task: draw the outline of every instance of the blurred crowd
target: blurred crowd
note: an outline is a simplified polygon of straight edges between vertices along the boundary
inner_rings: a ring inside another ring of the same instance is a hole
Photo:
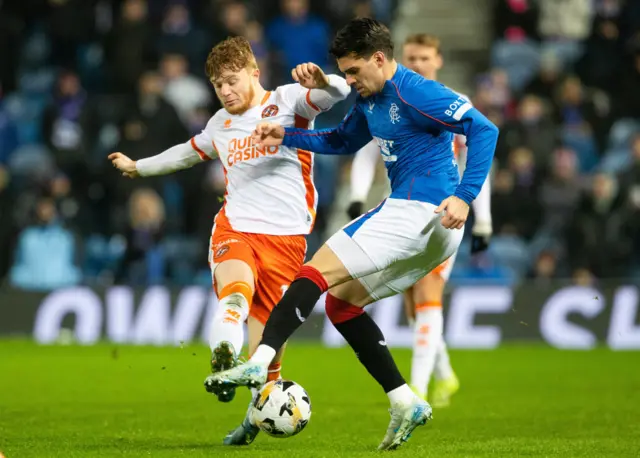
[[[538,279],[571,278],[586,285],[601,278],[640,278],[640,0],[498,0],[494,12],[494,42],[491,52],[491,69],[478,79],[473,102],[500,127],[501,133],[494,162],[493,181],[494,254],[485,257],[484,262],[496,268],[484,270],[484,274],[516,278],[531,277]],[[472,274],[477,271],[470,262]]]
[[[355,15],[375,16],[388,22],[396,5],[394,0],[253,0],[0,0],[0,279],[16,287],[41,290],[81,283],[92,284],[126,283],[135,285],[161,283],[188,284],[197,281],[210,285],[207,261],[207,246],[213,219],[222,204],[225,180],[218,160],[162,179],[127,180],[115,173],[106,160],[108,153],[121,150],[134,159],[151,156],[198,133],[220,106],[204,73],[204,63],[212,45],[228,36],[244,35],[250,40],[261,69],[261,82],[267,89],[290,81],[290,69],[299,63],[313,61],[329,72],[335,72],[327,51],[333,33]],[[336,172],[336,163],[319,160],[315,175],[320,192],[319,235],[332,200]],[[349,106],[345,103],[319,121],[328,125],[337,124]]]
[[[327,51],[333,32],[353,16],[373,16],[392,26],[397,0],[250,0],[0,0],[0,281],[24,289],[41,290],[76,284],[210,284],[206,248],[214,215],[220,209],[225,181],[217,160],[162,179],[127,180],[115,173],[106,160],[107,153],[120,150],[134,159],[153,155],[198,133],[219,106],[202,70],[211,45],[229,35],[245,35],[251,42],[261,68],[263,86],[270,88],[289,81],[289,70],[298,63],[312,61],[335,73]],[[472,258],[462,252],[453,278],[512,281],[530,276],[541,280],[567,276],[586,283],[598,278],[638,276],[640,260],[640,0],[495,0],[495,34],[485,73],[478,77],[472,99],[502,129],[493,170],[494,241],[488,254]],[[327,237],[324,230],[349,161],[317,157],[315,177],[320,199],[313,246]],[[319,119],[319,127],[336,125],[350,104],[351,98]]]

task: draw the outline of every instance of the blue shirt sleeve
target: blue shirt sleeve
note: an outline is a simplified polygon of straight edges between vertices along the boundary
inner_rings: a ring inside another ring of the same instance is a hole
[[[497,127],[475,108],[471,104],[465,97],[461,96],[439,83],[428,80],[423,80],[406,90],[406,94],[398,94],[406,104],[412,107],[413,119],[426,129],[442,130],[466,135],[467,156],[466,167],[461,181],[454,194],[468,204],[474,200],[480,191],[490,170],[494,154],[499,132]]]
[[[367,121],[365,116],[361,109],[359,104],[355,104],[351,109],[342,122],[335,128],[315,130],[310,130],[298,128],[285,128],[285,136],[283,140],[284,146],[302,149],[314,152],[320,154],[337,155],[354,154],[365,145],[371,141],[372,137],[369,131]]]

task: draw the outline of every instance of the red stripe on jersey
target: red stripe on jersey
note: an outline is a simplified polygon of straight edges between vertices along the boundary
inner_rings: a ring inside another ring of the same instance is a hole
[[[394,82],[391,81],[391,83],[394,87],[396,90],[398,96],[403,103],[412,108],[424,116],[448,127],[454,128],[455,126],[449,124],[423,112],[403,99],[397,86]]]
[[[306,100],[310,107],[319,112],[322,110],[316,105],[312,102],[310,96],[311,90],[308,90],[306,97]]]
[[[298,160],[300,161],[303,181],[305,188],[305,199],[308,210],[313,219],[311,229],[312,231],[315,221],[316,214],[315,207],[315,190],[312,177],[312,153],[308,151],[300,149],[297,149]],[[295,115],[295,127],[306,129],[309,125],[309,120],[298,115]]]
[[[200,156],[201,160],[206,161],[210,160],[209,156],[201,149],[199,148],[195,142],[195,137],[192,137],[190,142],[193,149],[196,153]]]

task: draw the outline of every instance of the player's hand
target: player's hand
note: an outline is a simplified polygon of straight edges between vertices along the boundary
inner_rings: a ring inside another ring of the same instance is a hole
[[[356,201],[352,201],[347,210],[347,213],[350,219],[353,220],[357,218],[362,215],[363,211],[363,206],[364,206],[363,202]]]
[[[461,199],[455,196],[450,196],[441,202],[441,203],[434,211],[434,213],[438,213],[445,212],[441,220],[443,226],[448,229],[459,229],[463,228],[469,213],[469,205]]]
[[[282,144],[285,134],[285,130],[282,125],[275,123],[262,123],[257,126],[252,135],[253,144],[267,146],[277,146]]]
[[[131,160],[130,158],[120,152],[116,152],[109,155],[107,159],[111,160],[113,166],[122,172],[122,175],[131,178],[135,178],[140,177],[136,167],[136,161]]]
[[[308,89],[321,89],[327,87],[329,84],[329,80],[327,76],[320,67],[312,63],[304,63],[296,66],[291,72],[293,80],[297,82],[302,86]]]

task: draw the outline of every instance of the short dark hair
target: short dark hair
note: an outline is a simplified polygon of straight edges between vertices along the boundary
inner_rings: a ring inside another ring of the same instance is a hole
[[[377,52],[383,52],[385,56],[389,59],[393,58],[393,54],[394,46],[389,29],[383,24],[375,19],[367,18],[357,18],[352,20],[337,33],[330,47],[330,54],[337,59],[351,55],[355,57],[367,59]]]

